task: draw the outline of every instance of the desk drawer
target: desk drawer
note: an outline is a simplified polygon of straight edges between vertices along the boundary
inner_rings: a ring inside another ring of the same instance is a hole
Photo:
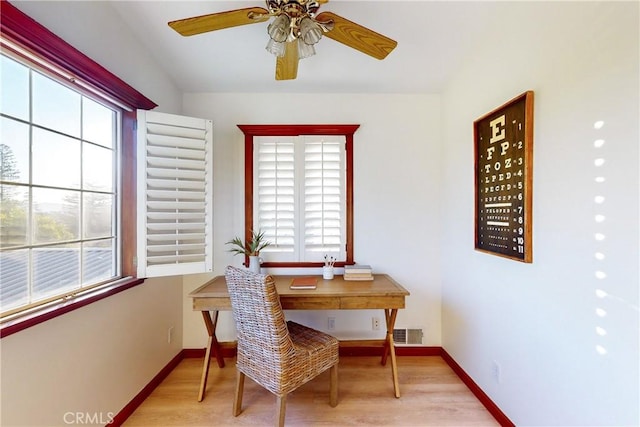
[[[340,309],[399,309],[405,307],[405,300],[404,296],[371,296],[367,298],[357,297],[341,297]]]
[[[281,296],[280,298],[283,309],[310,310],[341,309],[340,297],[318,297],[302,296],[298,297],[294,296]]]

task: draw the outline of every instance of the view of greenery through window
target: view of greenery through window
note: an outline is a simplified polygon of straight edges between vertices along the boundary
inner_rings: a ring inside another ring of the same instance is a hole
[[[118,275],[117,212],[117,134],[118,112],[82,94],[12,58],[1,55],[0,148],[0,311],[4,313],[99,283]]]

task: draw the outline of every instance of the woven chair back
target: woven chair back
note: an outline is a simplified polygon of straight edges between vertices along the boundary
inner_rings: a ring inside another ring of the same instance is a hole
[[[236,325],[238,343],[237,348],[238,353],[237,364],[238,369],[251,377],[253,372],[273,370],[274,374],[273,384],[262,384],[267,388],[274,391],[279,389],[278,378],[294,350],[276,288],[274,279],[270,275],[257,274],[245,269],[228,266],[225,275],[232,306],[233,315]]]

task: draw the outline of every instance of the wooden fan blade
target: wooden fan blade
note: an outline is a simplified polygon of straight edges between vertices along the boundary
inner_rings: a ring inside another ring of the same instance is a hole
[[[168,25],[183,36],[189,36],[212,31],[238,26],[267,21],[270,17],[267,10],[259,7],[252,7],[193,17],[169,22]],[[250,18],[251,14],[254,17]]]
[[[325,36],[335,40],[345,45],[358,50],[377,59],[383,59],[397,46],[397,42],[387,37],[367,28],[350,21],[331,12],[321,12],[316,18],[319,22],[333,21],[334,25],[332,30],[324,34]]]
[[[282,57],[277,57],[276,66],[276,71],[275,76],[276,80],[291,80],[296,79],[299,59],[298,52],[298,40],[296,39],[290,42],[286,42],[285,49],[285,55]]]

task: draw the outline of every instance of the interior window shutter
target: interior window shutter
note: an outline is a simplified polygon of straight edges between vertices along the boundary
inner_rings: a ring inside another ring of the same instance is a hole
[[[304,261],[322,261],[325,254],[340,259],[344,259],[346,252],[344,237],[345,233],[345,140],[344,136],[303,136],[304,157],[303,204],[302,210],[304,235]]]
[[[266,136],[254,138],[254,169],[258,175],[254,178],[254,193],[257,197],[254,221],[258,229],[265,233],[265,238],[272,243],[261,253],[264,259],[272,262],[297,260],[296,237],[297,222],[296,215],[297,198],[296,191],[295,148],[296,137],[270,137]]]
[[[138,110],[137,205],[137,253],[137,263],[138,277],[153,277],[208,272],[213,270],[212,237],[212,191],[213,187],[212,148],[212,121],[149,111]]]

